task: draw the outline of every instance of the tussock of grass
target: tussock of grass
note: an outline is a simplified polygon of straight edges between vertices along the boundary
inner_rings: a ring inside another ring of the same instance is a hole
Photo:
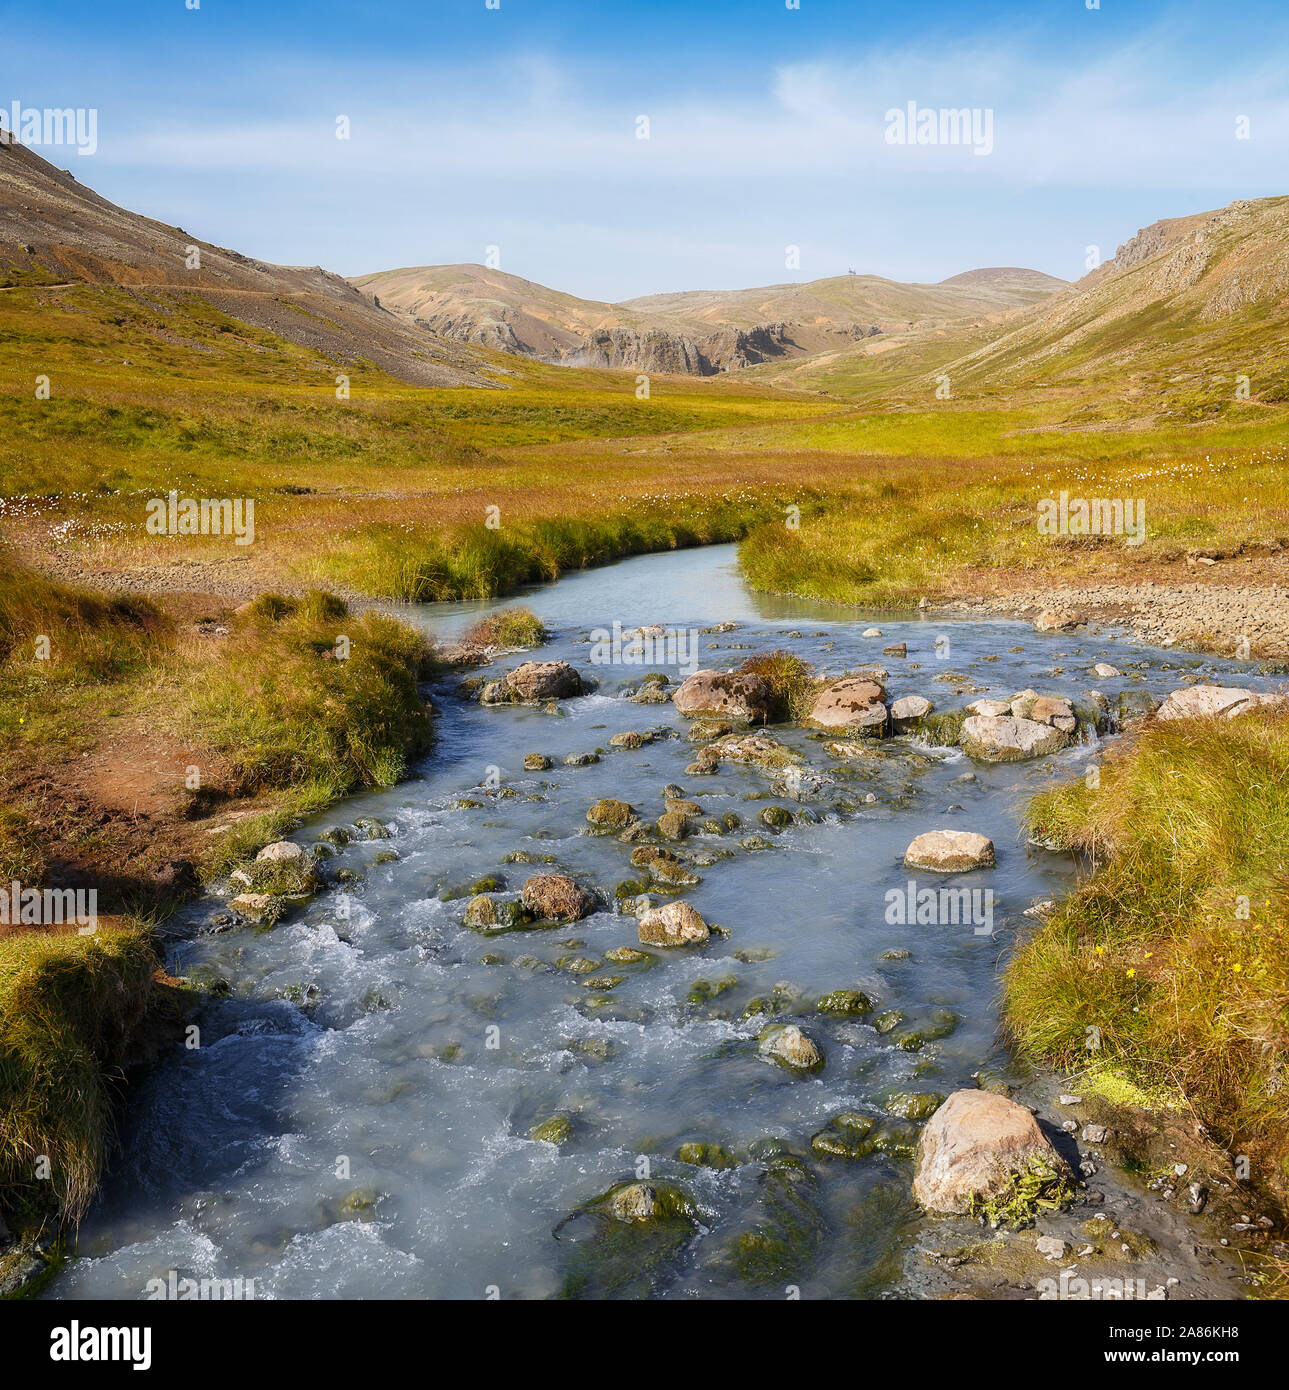
[[[409,758],[429,747],[430,719],[417,682],[430,669],[431,651],[424,636],[387,615],[371,612],[355,615],[333,595],[312,594],[305,601],[266,595],[256,602],[230,638],[226,659],[203,670],[195,680],[190,719],[195,737],[224,756],[232,771],[233,789],[238,794],[306,787],[326,787],[334,798],[360,786],[389,786],[403,775]]]
[[[739,666],[739,672],[760,677],[770,689],[775,705],[773,722],[804,719],[809,713],[821,683],[817,679],[811,666],[793,653],[782,649],[778,649],[749,657]]]
[[[136,1028],[154,1002],[156,959],[146,936],[137,930],[101,928],[91,936],[27,934],[5,940],[0,957],[0,1189],[78,1220],[92,1199],[112,1130],[112,1091]],[[39,1178],[36,1165],[43,1155],[49,1162],[49,1181]]]
[[[57,673],[60,680],[107,681],[126,675],[160,654],[168,644],[171,627],[153,603],[142,596],[106,596],[52,582],[17,562],[13,555],[0,546],[0,662],[29,667],[39,672]],[[48,656],[41,655],[37,643],[40,638],[48,638]]]
[[[1176,1087],[1230,1149],[1253,1156],[1256,1174],[1274,1190],[1289,1190],[1289,1126],[1285,1122],[1289,1059],[1289,720],[1274,712],[1257,712],[1232,721],[1191,720],[1152,724],[1102,767],[1099,790],[1080,780],[1041,795],[1028,808],[1029,829],[1093,855],[1094,873],[1016,953],[1004,977],[1010,1027],[1026,1050],[1069,1070],[1093,1063],[1112,1070],[1146,1095]]]
[[[478,621],[469,628],[462,638],[463,645],[483,648],[528,649],[543,645],[549,635],[541,620],[528,608],[517,606],[500,610]]]

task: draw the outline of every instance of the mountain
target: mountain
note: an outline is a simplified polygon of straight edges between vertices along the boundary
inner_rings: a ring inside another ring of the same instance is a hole
[[[0,288],[20,286],[86,285],[122,289],[147,305],[149,313],[172,313],[180,322],[199,302],[341,365],[367,360],[400,379],[419,385],[492,384],[481,374],[489,365],[460,344],[439,340],[404,315],[384,311],[340,277],[316,267],[278,267],[208,243],[175,226],[169,226],[113,205],[24,146],[0,139]]]
[[[1121,386],[1167,376],[1167,384],[1217,375],[1231,396],[1237,374],[1249,375],[1252,393],[1266,399],[1289,398],[1284,361],[1289,353],[1289,196],[1236,201],[1221,209],[1158,221],[1143,229],[1117,250],[1116,256],[1050,298],[1016,316],[1009,330],[945,367],[955,381],[1003,386],[1035,381],[1113,379]]]
[[[1065,282],[1036,271],[1008,268],[971,271],[936,285],[904,284],[874,276],[850,274],[820,280],[733,291],[693,291],[655,295],[614,303],[577,298],[479,264],[406,268],[356,276],[350,282],[384,308],[395,309],[437,336],[571,366],[596,366],[709,375],[762,363],[843,349],[881,334],[991,318],[1029,305],[1064,287]]]

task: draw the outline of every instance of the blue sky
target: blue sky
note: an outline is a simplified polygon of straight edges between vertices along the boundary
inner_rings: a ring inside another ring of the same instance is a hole
[[[355,273],[406,265],[482,260],[496,246],[502,269],[587,297],[613,299],[668,290],[779,283],[856,270],[933,281],[978,265],[1029,265],[1072,279],[1084,273],[1089,246],[1107,256],[1142,224],[1289,189],[1289,8],[1281,1],[1154,3],[1150,0],[999,0],[991,5],[842,0],[620,0],[430,0],[359,4],[186,0],[46,1],[34,21],[31,6],[0,3],[0,106],[95,108],[100,146],[88,157],[57,146],[40,151],[112,200],[264,259]],[[890,143],[886,113],[913,102],[922,110],[974,108],[991,122],[988,154],[966,145]],[[338,117],[348,117],[349,139],[336,139]],[[637,139],[638,117],[648,116],[648,140]]]

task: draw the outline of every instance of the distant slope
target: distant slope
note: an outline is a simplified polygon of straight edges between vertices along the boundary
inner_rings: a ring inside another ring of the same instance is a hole
[[[1119,247],[1115,257],[1057,295],[1017,316],[1012,329],[946,367],[957,383],[996,387],[1034,381],[1115,379],[1121,386],[1140,378],[1218,375],[1225,381],[1224,393],[1233,396],[1236,375],[1249,375],[1252,394],[1268,399],[1289,399],[1289,197],[1237,201],[1222,209],[1156,222]]]
[[[1031,304],[1063,287],[1066,283],[1033,270],[997,269],[969,272],[938,285],[909,285],[873,276],[848,275],[737,291],[692,291],[648,296],[618,303],[578,299],[512,275],[475,265],[406,268],[353,277],[352,284],[443,337],[569,365],[618,367],[708,375],[752,365],[842,349],[884,333],[992,317]]]
[[[0,142],[0,287],[75,284],[117,288],[148,295],[151,308],[168,301],[181,313],[186,301],[199,300],[240,321],[325,356],[341,365],[367,360],[398,378],[420,385],[484,384],[486,364],[462,345],[439,340],[403,316],[383,311],[339,276],[317,268],[274,266],[204,242],[178,227],[167,226],[114,205],[20,144]]]

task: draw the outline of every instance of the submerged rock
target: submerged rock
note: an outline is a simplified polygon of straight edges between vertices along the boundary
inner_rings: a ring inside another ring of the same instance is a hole
[[[663,887],[678,888],[695,886],[702,881],[700,876],[687,869],[670,850],[657,846],[640,846],[631,853],[631,862],[634,867],[646,869],[654,882]]]
[[[924,1126],[917,1148],[917,1170],[913,1185],[913,1197],[928,1211],[965,1214],[982,1202],[1003,1196],[1016,1178],[1036,1170],[1050,1173],[1054,1182],[1069,1178],[1068,1168],[1027,1109],[1001,1096],[977,1090],[960,1090],[952,1094]]]
[[[996,862],[994,846],[991,840],[979,833],[950,830],[938,830],[918,835],[907,848],[904,863],[906,868],[918,868],[941,873],[952,873],[993,866]]]

